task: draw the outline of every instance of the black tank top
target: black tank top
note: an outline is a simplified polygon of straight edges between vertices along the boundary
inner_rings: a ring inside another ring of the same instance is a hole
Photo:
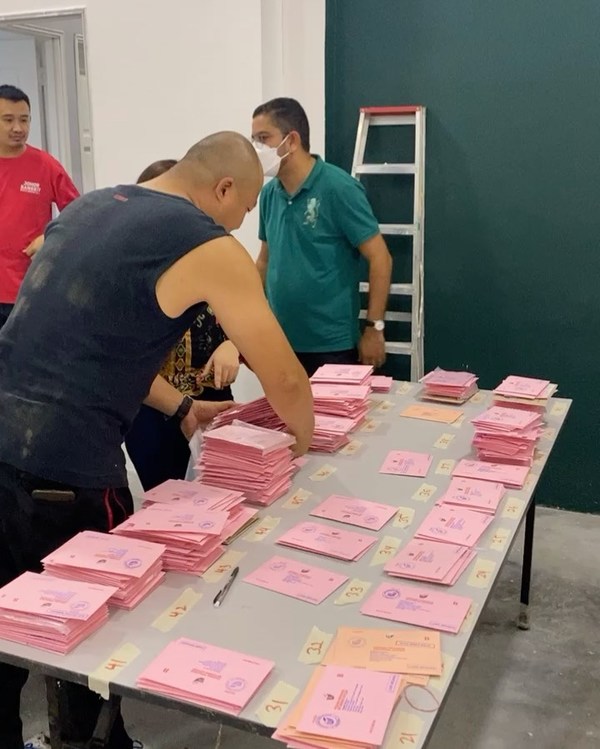
[[[0,333],[0,461],[44,478],[81,487],[99,488],[125,486],[127,479],[121,443],[167,353],[197,316],[201,305],[195,305],[177,319],[169,319],[159,308],[155,293],[157,280],[169,266],[197,246],[226,234],[226,230],[186,200],[134,185],[94,191],[70,204],[47,229],[44,245],[33,261],[23,283],[12,314]]]

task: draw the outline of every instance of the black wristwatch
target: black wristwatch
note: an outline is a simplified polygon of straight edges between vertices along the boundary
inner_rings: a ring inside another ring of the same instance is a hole
[[[191,409],[194,401],[189,395],[185,395],[179,406],[176,411],[173,415],[167,418],[168,420],[172,420],[176,422],[181,422],[187,415]]]

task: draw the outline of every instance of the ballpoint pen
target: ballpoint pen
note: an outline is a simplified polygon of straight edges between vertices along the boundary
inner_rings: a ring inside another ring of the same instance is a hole
[[[223,601],[239,572],[239,567],[235,567],[231,574],[229,579],[224,587],[218,592],[213,601],[213,607],[219,607]]]

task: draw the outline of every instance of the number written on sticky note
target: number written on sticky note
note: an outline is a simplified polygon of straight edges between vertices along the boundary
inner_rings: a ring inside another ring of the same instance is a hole
[[[152,624],[152,627],[162,632],[167,632],[171,630],[179,620],[187,614],[198,602],[202,597],[202,593],[195,592],[192,588],[187,588],[176,599],[163,613],[158,616]]]
[[[262,704],[256,711],[256,715],[262,724],[271,727],[276,727],[292,702],[296,698],[299,693],[299,689],[285,682],[279,681],[273,688]]]
[[[415,513],[415,509],[407,507],[399,507],[394,518],[393,525],[395,527],[403,529],[408,528],[412,523],[414,519]]]
[[[428,500],[434,495],[437,490],[436,486],[425,483],[420,485],[420,486],[412,496],[412,499],[416,501],[426,502]]]
[[[490,586],[497,563],[491,560],[478,559],[468,579],[468,584],[470,587],[481,588],[486,588]]]
[[[452,443],[456,435],[448,433],[443,433],[436,441],[433,446],[440,449],[447,449]]]
[[[389,536],[384,536],[370,562],[370,566],[376,566],[384,564],[395,555],[401,545],[401,541],[399,539]]]
[[[309,477],[313,481],[323,481],[336,472],[337,469],[333,466],[327,464],[322,466]]]
[[[455,461],[451,459],[442,459],[438,464],[436,468],[435,473],[439,475],[451,475],[454,469],[455,465]]]
[[[300,507],[308,499],[312,496],[312,493],[303,489],[299,488],[292,495],[282,506],[287,509],[296,509]]]
[[[350,456],[355,455],[361,448],[363,443],[358,440],[352,440],[339,451],[341,455]]]
[[[360,602],[371,587],[371,583],[355,578],[348,583],[340,595],[335,601],[335,605],[345,605]]]
[[[298,659],[301,662],[307,664],[317,664],[321,662],[331,642],[333,635],[322,631],[317,627],[313,626],[306,640],[301,649]]]

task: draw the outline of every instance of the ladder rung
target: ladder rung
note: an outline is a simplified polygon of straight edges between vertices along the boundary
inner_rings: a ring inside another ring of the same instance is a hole
[[[394,322],[412,322],[412,314],[409,312],[399,312],[391,311],[385,313],[384,317],[385,321]],[[361,319],[366,319],[367,314],[367,310],[360,310],[359,317]]]
[[[380,115],[403,114],[415,113],[421,109],[421,105],[403,105],[401,106],[383,106],[361,107],[359,111],[376,116]]]
[[[414,292],[413,284],[408,284],[392,283],[390,286],[390,295],[408,296],[412,296]],[[369,286],[368,282],[360,282],[359,287],[359,291],[366,294],[369,290]]]
[[[418,229],[418,224],[380,224],[379,226],[381,234],[388,235],[413,235],[417,233]]]
[[[379,126],[416,126],[416,115],[412,114],[404,114],[402,115],[391,115],[379,116],[369,119],[368,127]]]
[[[414,353],[413,345],[409,342],[386,342],[385,348],[387,353],[393,354],[406,355],[413,355]]]
[[[392,174],[414,174],[416,170],[416,165],[413,163],[384,163],[380,164],[372,163],[367,164],[363,164],[355,166],[355,174],[379,174],[383,175]]]

